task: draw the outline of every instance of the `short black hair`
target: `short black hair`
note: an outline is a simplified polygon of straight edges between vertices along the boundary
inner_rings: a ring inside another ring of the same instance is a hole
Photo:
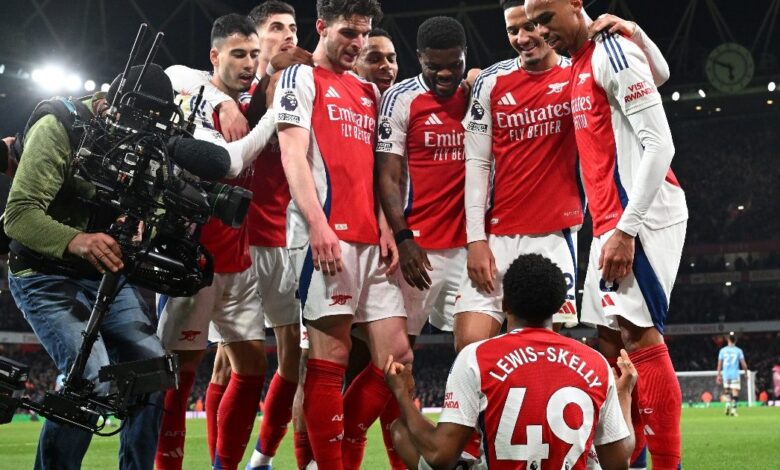
[[[440,50],[461,47],[465,49],[466,45],[466,35],[463,27],[455,18],[444,16],[436,16],[426,20],[419,26],[417,34],[417,47],[418,51],[422,51],[428,48]]]
[[[327,23],[341,18],[348,19],[355,15],[364,16],[372,18],[374,22],[380,21],[383,14],[378,0],[317,0],[316,7],[318,18],[322,19]]]
[[[370,31],[368,36],[369,38],[374,37],[384,37],[392,41],[392,38],[388,32],[384,29],[377,27],[375,28],[374,28]]]
[[[250,19],[246,16],[234,13],[232,13],[220,17],[215,20],[211,32],[211,43],[212,47],[216,47],[216,42],[226,38],[234,34],[239,34],[247,37],[257,34],[255,26]]]
[[[549,259],[539,254],[524,254],[515,259],[507,270],[503,280],[504,302],[509,314],[513,314],[516,318],[535,324],[543,323],[559,311],[565,300],[567,288],[566,281],[560,268]]]
[[[249,19],[254,23],[255,27],[261,27],[271,15],[278,14],[291,14],[294,18],[296,14],[293,6],[286,2],[278,0],[268,0],[253,8],[248,15]]]
[[[525,2],[525,0],[501,0],[500,5],[503,10],[507,10],[507,9],[520,6],[524,6]]]

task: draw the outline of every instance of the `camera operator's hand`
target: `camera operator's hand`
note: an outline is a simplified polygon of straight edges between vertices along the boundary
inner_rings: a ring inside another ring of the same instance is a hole
[[[232,100],[222,102],[218,105],[219,123],[221,128],[222,134],[227,142],[232,142],[241,139],[249,133],[250,129],[246,118],[241,112],[236,102]]]
[[[0,154],[5,155],[5,162],[0,162],[0,167],[4,168],[2,171],[12,179],[18,166],[18,161],[14,151],[14,144],[16,140],[15,136],[10,136],[2,139],[2,140],[6,147]]]
[[[116,272],[123,268],[122,253],[119,244],[110,236],[104,233],[78,233],[71,241],[68,245],[67,251],[72,254],[88,261],[102,274],[104,273],[106,268],[113,272]]]

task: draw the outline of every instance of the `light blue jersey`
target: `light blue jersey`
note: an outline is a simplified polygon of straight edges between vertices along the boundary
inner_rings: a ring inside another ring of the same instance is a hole
[[[718,361],[722,361],[722,376],[724,380],[735,380],[739,379],[740,369],[740,363],[744,358],[743,350],[736,346],[727,346],[720,349],[718,357]]]

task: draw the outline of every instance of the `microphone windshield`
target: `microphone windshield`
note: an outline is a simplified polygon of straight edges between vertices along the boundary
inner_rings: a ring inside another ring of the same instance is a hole
[[[168,152],[174,162],[197,177],[205,180],[216,181],[226,177],[230,169],[230,156],[227,149],[207,141],[176,136],[170,139],[168,146]]]

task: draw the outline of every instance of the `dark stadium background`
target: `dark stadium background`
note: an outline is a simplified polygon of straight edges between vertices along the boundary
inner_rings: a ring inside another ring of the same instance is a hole
[[[720,334],[735,329],[752,370],[758,371],[758,390],[767,390],[772,398],[771,367],[780,361],[778,334],[780,294],[780,220],[778,213],[780,93],[767,85],[780,80],[780,28],[776,26],[780,0],[721,1],[705,0],[667,0],[639,1],[597,0],[589,3],[592,17],[608,10],[637,21],[661,48],[671,67],[671,80],[660,89],[672,126],[677,152],[673,166],[687,194],[691,214],[686,249],[671,304],[670,329],[697,334],[667,336],[677,370],[714,370]],[[258,2],[239,0],[7,0],[0,3],[0,134],[6,136],[21,130],[35,103],[48,95],[28,77],[34,69],[52,61],[101,85],[120,72],[139,24],[144,21],[167,35],[156,60],[164,67],[178,62],[206,70],[210,25],[214,18],[229,12],[247,12]],[[417,26],[427,17],[442,13],[462,20],[469,34],[468,67],[483,67],[514,55],[506,41],[498,1],[391,0],[382,2],[386,17],[382,24],[393,36],[399,55],[401,79],[418,73],[414,50]],[[706,56],[718,45],[736,41],[752,51],[756,75],[743,91],[729,94],[716,91],[705,75]],[[416,354],[421,364],[414,371],[434,371],[418,382],[426,405],[439,402],[446,372],[453,353],[442,335],[437,344],[422,345],[427,354]],[[45,368],[46,355],[32,346],[0,346],[0,352],[36,362],[38,391],[51,385],[52,371]],[[3,332],[30,332],[11,299],[3,276],[0,298],[0,344]],[[314,0],[292,1],[298,11],[301,46],[312,49],[317,41],[313,32]],[[587,226],[579,233],[580,261],[584,268],[591,229]],[[678,102],[670,98],[675,91],[682,95]],[[697,390],[685,399],[698,400]],[[586,330],[578,330],[576,336],[591,334]]]

